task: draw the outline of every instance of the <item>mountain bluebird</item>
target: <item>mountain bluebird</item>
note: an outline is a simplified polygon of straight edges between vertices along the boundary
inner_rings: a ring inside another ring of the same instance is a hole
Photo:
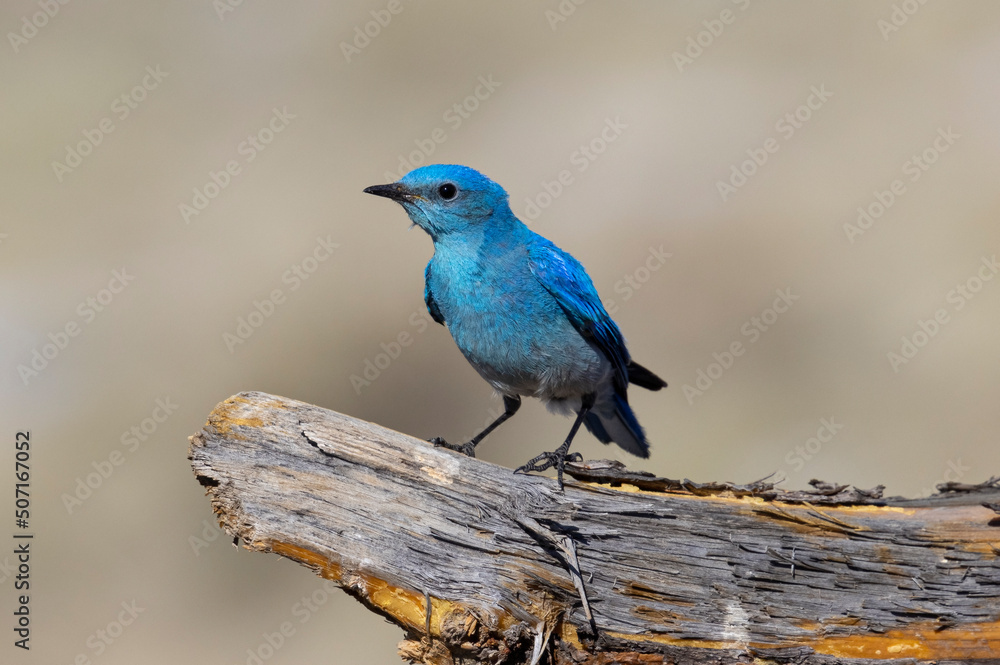
[[[434,242],[434,255],[425,268],[425,302],[432,319],[447,327],[457,345],[478,373],[503,396],[505,412],[467,443],[455,445],[438,438],[431,441],[473,457],[478,443],[518,410],[523,395],[541,398],[552,412],[577,415],[565,442],[556,451],[542,453],[515,471],[525,473],[555,467],[561,488],[568,449],[582,422],[601,443],[615,442],[623,449],[644,459],[650,455],[645,435],[626,399],[630,382],[653,391],[666,387],[665,381],[631,360],[619,328],[607,313],[587,273],[577,260],[528,228],[511,211],[505,189],[473,169],[456,165],[430,165],[413,170],[396,183],[369,187],[363,191],[399,202],[414,224],[426,231]]]

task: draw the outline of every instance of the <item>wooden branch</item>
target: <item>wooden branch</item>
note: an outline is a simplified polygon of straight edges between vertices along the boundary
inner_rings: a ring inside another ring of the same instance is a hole
[[[1000,492],[996,482],[960,487],[924,500],[882,499],[880,493],[818,483],[815,492],[785,493],[766,483],[744,486],[668,481],[603,463],[574,464],[573,475],[596,482],[568,481],[562,493],[551,478],[522,475],[335,412],[263,393],[242,393],[218,405],[201,432],[191,437],[190,457],[197,478],[206,487],[223,527],[251,550],[273,552],[305,564],[405,630],[401,656],[423,663],[742,663],[754,660],[808,664],[863,663],[901,658],[911,662],[977,662],[1000,657]]]

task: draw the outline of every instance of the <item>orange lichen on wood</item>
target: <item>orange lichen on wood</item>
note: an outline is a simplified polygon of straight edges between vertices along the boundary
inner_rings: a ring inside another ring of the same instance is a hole
[[[607,636],[638,643],[651,642],[679,647],[722,650],[750,648],[757,649],[775,649],[806,646],[821,654],[841,658],[866,659],[886,659],[907,658],[959,660],[993,658],[1000,654],[1000,623],[967,624],[961,627],[942,630],[940,625],[932,622],[921,622],[906,630],[892,630],[878,634],[858,634],[847,636],[835,636],[812,639],[804,637],[793,644],[771,644],[681,639],[662,634],[630,635],[608,631]]]
[[[335,582],[341,582],[342,568],[339,563],[332,560],[311,550],[295,545],[275,540],[271,540],[266,544],[265,549],[269,549],[275,553],[298,562],[315,570],[323,577]]]
[[[361,585],[354,585],[354,588],[365,596],[371,604],[390,615],[399,623],[414,632],[424,632],[427,625],[427,597],[390,584],[384,580],[368,575],[358,574]],[[440,599],[430,597],[430,629],[432,635],[440,635],[444,616],[454,610],[456,604]]]
[[[912,623],[906,630],[891,630],[881,634],[854,635],[841,637],[828,637],[815,640],[803,640],[800,644],[813,648],[816,652],[843,658],[891,659],[905,657],[927,659],[946,659],[951,660],[993,658],[1000,654],[1000,622],[965,624],[958,627],[942,629],[941,625],[935,622]]]
[[[206,423],[206,427],[212,427],[219,435],[239,440],[245,440],[245,438],[233,432],[232,428],[238,426],[260,428],[264,426],[263,420],[258,417],[242,418],[235,415],[244,407],[240,405],[248,405],[252,408],[253,404],[246,399],[236,395],[222,402],[213,410]]]
[[[428,597],[390,584],[386,581],[370,575],[354,572],[346,574],[342,566],[326,557],[303,547],[279,541],[270,541],[267,546],[272,551],[314,569],[323,577],[343,585],[347,585],[363,599],[392,618],[398,623],[417,633],[425,632],[428,622],[426,613]],[[440,636],[445,617],[457,611],[468,613],[461,605],[438,598],[430,597],[430,631],[433,636]]]

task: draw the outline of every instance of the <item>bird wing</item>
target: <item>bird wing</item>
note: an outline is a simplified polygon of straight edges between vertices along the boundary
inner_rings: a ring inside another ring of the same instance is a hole
[[[528,247],[529,266],[532,273],[539,282],[557,301],[576,330],[585,338],[592,341],[613,363],[615,370],[615,386],[622,395],[628,384],[628,368],[630,358],[621,332],[604,307],[591,280],[582,265],[575,259],[539,235]]]
[[[431,262],[429,261],[425,269],[425,286],[424,297],[426,306],[433,320],[440,324],[445,325],[445,321],[437,303],[434,299],[431,289]]]

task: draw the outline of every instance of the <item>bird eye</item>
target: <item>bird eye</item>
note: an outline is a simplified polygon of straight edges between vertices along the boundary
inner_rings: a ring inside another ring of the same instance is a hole
[[[457,193],[457,189],[455,185],[451,183],[445,183],[438,188],[438,192],[441,197],[446,200],[450,200],[454,198]]]

